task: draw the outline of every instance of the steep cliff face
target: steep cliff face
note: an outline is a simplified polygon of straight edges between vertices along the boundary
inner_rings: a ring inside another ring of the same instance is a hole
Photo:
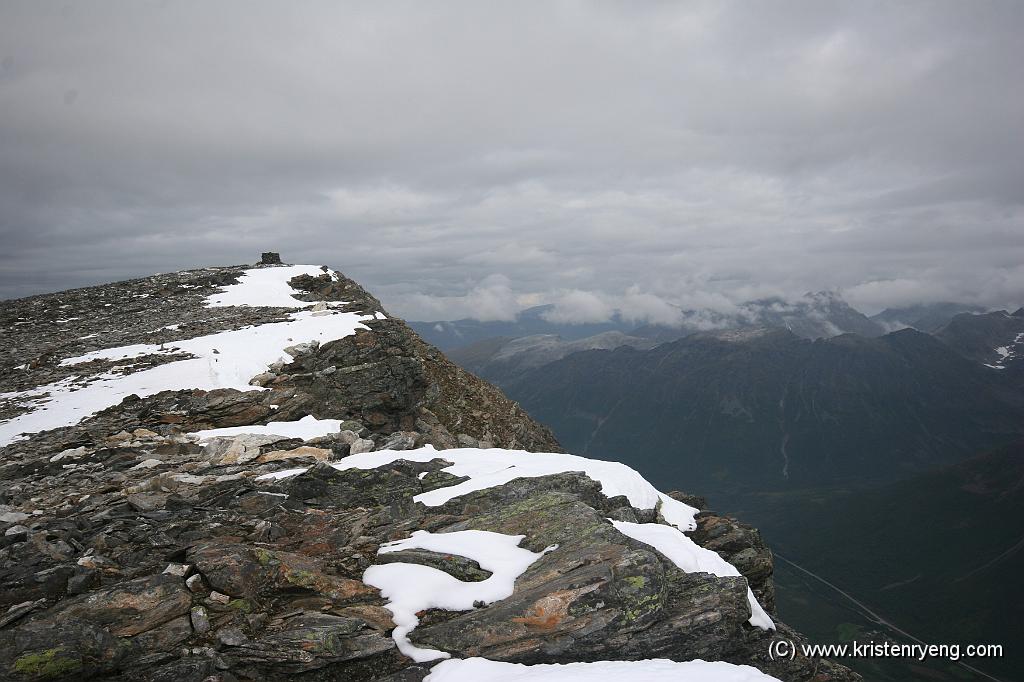
[[[5,679],[272,680],[470,679],[481,666],[630,662],[619,674],[670,675],[676,679],[854,680],[854,674],[826,660],[769,658],[770,642],[800,637],[773,619],[772,556],[753,530],[704,510],[698,498],[661,494],[628,467],[561,454],[553,437],[492,386],[457,368],[344,275],[307,266],[197,270],[2,303],[4,386],[0,401],[0,676]],[[649,663],[650,658],[719,663]]]

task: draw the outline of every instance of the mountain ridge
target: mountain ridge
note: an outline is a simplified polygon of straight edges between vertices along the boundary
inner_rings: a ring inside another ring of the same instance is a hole
[[[772,556],[755,531],[706,509],[696,497],[660,493],[627,466],[561,454],[553,436],[493,387],[457,368],[343,274],[324,268],[284,265],[196,270],[4,303],[4,371],[18,376],[16,390],[3,393],[6,444],[0,450],[0,670],[14,680],[92,679],[166,682],[305,679],[422,680],[445,655],[445,671],[487,660],[492,665],[619,661],[642,673],[653,656],[689,662],[686,669],[741,673],[751,680],[858,680],[858,676],[836,663],[802,656],[772,661],[768,648],[778,637],[801,642],[801,636],[760,610],[772,608]],[[498,551],[527,558],[512,575],[490,559]],[[481,594],[471,602],[449,600],[458,594]],[[426,608],[404,605],[427,596]]]
[[[866,481],[897,477],[1010,441],[1022,432],[1024,401],[1020,388],[994,370],[966,358],[938,338],[909,329],[870,339],[851,334],[810,341],[778,327],[759,330],[703,332],[641,352],[630,348],[576,353],[502,382],[503,389],[535,416],[550,424],[569,449],[601,457],[616,452],[659,480],[671,481],[674,469],[704,473],[700,484],[707,490],[719,489],[723,483],[789,486],[829,480]],[[977,409],[965,414],[961,403],[963,395],[972,395]]]
[[[752,328],[775,326],[785,328],[804,338],[824,338],[851,332],[871,337],[885,333],[885,328],[849,305],[834,291],[807,292],[796,300],[786,300],[778,297],[755,300],[736,305],[728,312],[700,309],[689,310],[672,305],[678,314],[677,324],[631,321],[631,311],[616,310],[606,322],[568,323],[558,321],[557,306],[550,304],[529,308],[519,312],[513,321],[481,321],[470,319],[430,322],[414,321],[409,324],[427,340],[445,351],[466,347],[500,337],[510,339],[553,334],[571,342],[586,339],[608,332],[617,332],[658,342],[671,341],[694,333],[719,329]]]

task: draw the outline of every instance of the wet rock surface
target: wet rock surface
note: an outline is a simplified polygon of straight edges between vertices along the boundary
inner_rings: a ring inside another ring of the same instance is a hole
[[[75,426],[38,433],[0,449],[0,680],[86,679],[167,682],[255,680],[421,680],[430,669],[399,654],[391,635],[394,625],[384,597],[361,579],[369,565],[398,561],[429,566],[464,581],[483,581],[491,575],[472,559],[422,550],[377,554],[382,545],[421,530],[436,532],[476,529],[525,536],[521,546],[536,552],[557,544],[521,575],[510,598],[462,612],[428,610],[411,636],[413,643],[453,654],[527,663],[652,658],[723,660],[753,665],[783,680],[859,680],[845,668],[820,660],[769,661],[772,638],[800,639],[784,627],[771,632],[749,626],[748,583],[771,611],[771,555],[754,530],[708,511],[701,514],[693,537],[735,564],[745,578],[683,572],[655,549],[620,534],[607,519],[656,522],[657,512],[632,508],[624,497],[606,498],[599,484],[576,472],[517,480],[428,508],[414,496],[462,481],[446,472],[443,448],[461,445],[558,450],[552,436],[492,387],[456,368],[396,319],[376,319],[352,337],[304,349],[260,378],[264,391],[169,391],[143,399],[131,397]],[[73,376],[58,361],[101,347],[175,338],[281,319],[281,309],[201,307],[204,297],[239,278],[242,268],[212,268],[3,303],[3,368],[9,393]],[[297,419],[309,415],[346,420],[337,434],[309,440],[255,437],[201,443],[190,431]],[[380,312],[379,302],[341,275],[295,281],[311,300],[343,301],[359,312]],[[440,449],[432,462],[395,461],[374,469],[339,471],[329,464],[357,450],[418,448],[428,443]],[[278,480],[257,480],[260,474],[307,466],[305,473]],[[22,409],[8,399],[6,416]]]

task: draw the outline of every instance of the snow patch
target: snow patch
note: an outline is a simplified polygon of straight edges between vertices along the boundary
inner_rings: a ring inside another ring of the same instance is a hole
[[[164,344],[137,344],[99,350],[63,360],[61,366],[72,366],[99,359],[120,360],[164,353],[186,353],[194,356],[125,375],[110,372],[86,377],[90,383],[82,388],[80,378],[73,377],[18,393],[3,394],[4,398],[36,403],[34,411],[0,423],[0,448],[27,434],[72,425],[101,410],[117,404],[128,395],[149,396],[167,390],[232,388],[242,391],[267,390],[249,385],[248,381],[277,360],[288,361],[283,349],[289,346],[316,341],[322,344],[353,334],[358,329],[368,329],[362,322],[376,316],[328,310],[319,312],[297,311],[290,314],[290,320],[232,330]],[[246,270],[237,283],[206,299],[206,305],[212,307],[235,305],[305,308],[316,304],[294,300],[288,280],[303,273],[318,276],[324,271],[318,266],[304,265]],[[167,325],[164,329],[176,329],[179,325]]]
[[[1006,369],[1006,362],[1016,360],[1018,356],[1017,353],[1017,347],[1024,339],[1024,331],[1016,335],[1012,343],[1012,347],[1006,346],[996,347],[993,350],[999,357],[995,364],[983,363],[987,367],[999,370]]]
[[[305,302],[295,299],[293,295],[299,293],[287,283],[293,278],[302,275],[320,276],[325,273],[321,266],[307,265],[251,269],[244,271],[236,284],[226,286],[220,293],[213,294],[206,299],[206,306],[211,307],[244,306],[300,308],[313,306],[316,302]]]
[[[532,478],[567,472],[581,472],[601,484],[603,493],[607,498],[624,495],[632,506],[638,509],[658,508],[667,522],[683,530],[696,530],[695,514],[699,511],[660,492],[633,469],[619,462],[596,460],[564,453],[536,453],[513,450],[468,448],[450,449],[439,452],[430,445],[419,449],[400,451],[384,450],[353,455],[343,458],[333,465],[337,469],[374,469],[400,459],[426,463],[438,457],[454,463],[442,471],[470,479],[455,485],[418,494],[413,498],[427,506],[440,506],[452,499],[472,492],[505,484],[516,478]],[[306,469],[291,469],[261,476],[260,479],[278,479],[302,473]]]
[[[483,680],[490,682],[606,682],[610,680],[627,680],[631,682],[779,682],[777,678],[769,676],[750,666],[700,660],[677,662],[664,659],[653,659],[637,661],[600,661],[588,663],[548,664],[527,665],[474,658],[446,660],[434,666],[423,682],[476,682]]]
[[[363,582],[380,589],[382,595],[389,600],[386,606],[392,613],[396,627],[391,635],[400,651],[418,663],[449,657],[447,653],[436,650],[419,648],[410,642],[408,635],[420,623],[416,613],[429,608],[438,608],[455,611],[472,610],[475,602],[491,603],[512,596],[516,579],[534,562],[555,546],[537,554],[518,546],[525,536],[512,536],[488,531],[468,530],[436,534],[421,530],[413,533],[411,537],[382,545],[378,553],[389,553],[409,549],[419,549],[462,556],[477,561],[482,568],[493,573],[487,579],[477,582],[463,582],[438,569],[415,564],[395,563],[371,566],[363,573]]]
[[[366,329],[361,320],[369,318],[352,313],[336,313],[317,318],[308,310],[292,313],[292,321],[266,324],[204,336],[163,345],[141,344],[97,351],[61,362],[65,367],[98,359],[123,359],[170,351],[186,352],[196,357],[167,363],[126,375],[102,374],[91,378],[94,382],[76,390],[65,380],[24,392],[24,396],[50,393],[49,401],[35,410],[0,424],[0,446],[10,443],[20,434],[72,425],[86,417],[118,403],[129,394],[145,397],[167,390],[231,388],[242,391],[267,390],[249,385],[250,379],[278,360],[286,360],[283,349],[294,344],[317,341],[321,344],[353,334],[358,329]]]
[[[695,515],[699,510],[671,498],[657,490],[637,472],[624,464],[597,460],[561,453],[534,453],[510,450],[466,448],[437,451],[430,445],[415,450],[397,451],[382,450],[348,456],[332,465],[337,469],[374,469],[401,459],[413,462],[426,462],[440,458],[454,463],[441,471],[469,479],[456,485],[440,488],[416,495],[413,499],[427,506],[439,506],[459,496],[504,484],[517,478],[526,478],[578,471],[601,484],[602,492],[607,497],[624,495],[632,506],[639,509],[659,508],[663,518],[672,525],[612,522],[621,533],[657,548],[685,572],[705,572],[720,576],[741,576],[740,572],[716,553],[699,546],[681,532],[696,529]],[[748,588],[748,598],[752,614],[749,623],[764,629],[774,629],[774,623]],[[257,480],[279,480],[303,473],[308,468],[295,468],[258,476]]]
[[[304,467],[298,468],[287,469],[261,475],[256,478],[257,481],[264,480],[280,480],[305,473],[308,468]]]
[[[723,559],[715,552],[699,546],[691,539],[673,527],[655,523],[644,524],[610,520],[615,528],[625,535],[645,544],[652,546],[671,560],[683,571],[689,573],[708,573],[722,577],[741,576],[740,572],[734,566]],[[764,629],[776,629],[771,617],[764,611],[748,586],[747,595],[752,615],[749,621],[751,625]]]
[[[284,438],[299,438],[307,440],[339,432],[341,420],[331,419],[319,420],[312,416],[307,416],[297,421],[285,422],[270,422],[265,425],[256,425],[210,429],[193,432],[189,435],[197,438],[201,443],[217,437],[231,437],[246,434],[277,436]]]

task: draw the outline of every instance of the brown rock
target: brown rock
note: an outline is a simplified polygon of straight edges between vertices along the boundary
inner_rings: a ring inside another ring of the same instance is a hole
[[[184,615],[173,619],[164,624],[136,636],[133,641],[145,650],[167,650],[183,642],[193,635],[193,629],[189,615]]]
[[[65,601],[57,607],[55,619],[62,620],[74,618],[100,624],[117,636],[130,637],[149,630],[172,619],[187,613],[191,605],[192,597],[180,578],[167,575],[156,575],[125,582]]]
[[[331,459],[332,451],[328,449],[306,446],[302,446],[291,450],[275,450],[264,454],[255,459],[256,463],[264,463],[282,460],[300,458],[311,458],[318,461],[327,461]]]
[[[280,590],[309,590],[341,603],[362,595],[376,594],[376,590],[360,581],[324,573],[316,559],[303,555],[234,543],[213,542],[197,546],[188,551],[188,561],[196,565],[212,588],[235,597],[256,598],[272,594]]]

